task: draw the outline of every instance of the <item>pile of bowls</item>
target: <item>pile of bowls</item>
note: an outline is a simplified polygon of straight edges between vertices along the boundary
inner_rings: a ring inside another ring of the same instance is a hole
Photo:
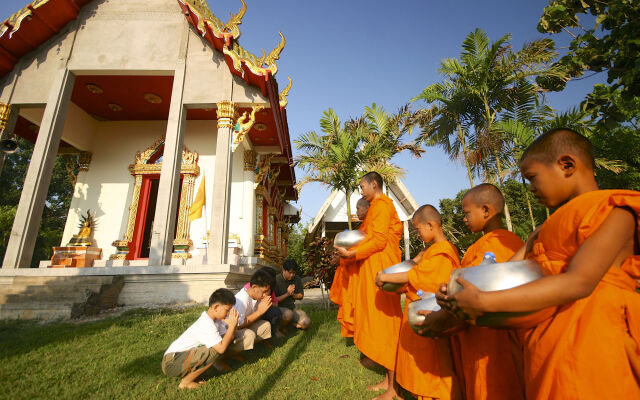
[[[425,315],[419,314],[416,312],[425,310],[428,311],[438,311],[442,308],[436,303],[436,298],[434,293],[426,293],[422,294],[421,299],[411,302],[408,306],[407,312],[407,316],[410,326],[417,332],[425,327],[421,326],[415,326],[419,323],[422,324],[425,320]]]

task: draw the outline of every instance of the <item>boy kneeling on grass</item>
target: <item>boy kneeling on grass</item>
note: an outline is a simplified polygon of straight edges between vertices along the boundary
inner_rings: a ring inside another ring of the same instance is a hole
[[[169,377],[182,377],[178,387],[182,389],[187,388],[192,389],[197,387],[205,382],[196,383],[195,379],[212,366],[216,361],[228,348],[234,339],[238,322],[238,313],[233,307],[236,302],[235,296],[230,290],[222,288],[213,292],[210,297],[208,310],[203,312],[199,319],[194,323],[177,339],[169,346],[164,355],[161,366],[163,373]]]

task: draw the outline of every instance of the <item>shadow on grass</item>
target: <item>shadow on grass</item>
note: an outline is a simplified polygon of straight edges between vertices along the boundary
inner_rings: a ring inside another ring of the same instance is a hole
[[[302,331],[298,340],[289,350],[280,366],[266,377],[264,379],[260,387],[253,392],[247,399],[250,400],[258,400],[263,399],[276,382],[281,378],[292,362],[296,359],[304,352],[311,340],[319,330],[320,324],[312,322],[311,326],[306,331]]]
[[[128,376],[138,375],[151,376],[164,376],[161,370],[161,364],[164,353],[164,349],[151,354],[138,358],[124,365],[119,370]]]

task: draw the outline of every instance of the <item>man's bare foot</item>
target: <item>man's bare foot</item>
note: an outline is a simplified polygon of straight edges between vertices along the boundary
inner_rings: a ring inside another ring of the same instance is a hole
[[[205,383],[205,381],[196,382],[190,381],[192,382],[180,382],[179,387],[179,389],[194,389]]]
[[[222,360],[218,360],[213,365],[216,370],[224,373],[232,371],[232,369],[230,365],[224,361]]]
[[[371,400],[391,400],[398,399],[403,400],[403,398],[394,390],[391,389],[386,391],[382,394],[378,396]]]
[[[386,378],[382,380],[382,381],[375,385],[368,386],[367,389],[373,391],[378,391],[383,390],[387,391],[389,388],[389,386]]]
[[[360,359],[360,363],[363,367],[368,368],[373,368],[379,365],[369,358],[365,356],[364,358]]]

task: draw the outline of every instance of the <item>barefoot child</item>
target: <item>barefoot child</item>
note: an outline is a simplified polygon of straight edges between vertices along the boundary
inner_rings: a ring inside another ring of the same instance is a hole
[[[192,389],[205,382],[196,383],[195,379],[212,366],[221,355],[228,349],[234,338],[238,321],[238,313],[232,308],[235,302],[235,298],[232,292],[226,289],[217,289],[210,297],[208,310],[202,313],[199,319],[194,323],[177,339],[169,346],[164,355],[161,366],[164,374],[170,377],[183,377],[178,387]]]
[[[373,390],[388,390],[391,395],[396,395],[393,384],[398,337],[402,316],[399,295],[378,290],[375,284],[375,277],[378,271],[400,262],[400,252],[399,243],[403,228],[391,199],[382,193],[382,178],[377,172],[369,172],[361,178],[360,186],[363,197],[371,204],[367,215],[370,230],[366,239],[351,249],[335,247],[342,258],[359,260],[358,285],[355,293],[354,328],[354,342],[357,348],[371,360],[383,366],[387,370],[383,382],[369,388]]]
[[[358,266],[356,261],[339,258],[339,265],[336,271],[330,293],[330,300],[339,306],[337,314],[337,318],[341,325],[341,335],[344,337],[353,337],[354,333],[354,311],[353,307],[355,292],[358,285]],[[363,221],[358,230],[367,233],[367,221],[366,216],[369,208],[369,204],[366,199],[361,198],[357,201],[356,208],[356,213],[360,221]]]
[[[412,222],[422,240],[427,244],[432,243],[422,254],[420,262],[408,272],[391,274],[377,273],[376,284],[381,288],[384,282],[409,283],[397,352],[396,377],[398,384],[415,395],[419,399],[461,399],[460,389],[454,371],[453,360],[448,340],[427,338],[417,335],[410,326],[407,316],[408,305],[412,302],[418,300],[417,290],[435,293],[442,282],[447,282],[453,269],[459,266],[458,250],[447,240],[442,230],[440,214],[432,205],[423,205],[413,215]]]
[[[510,337],[508,331],[467,325],[465,329],[454,336],[454,353],[457,360],[466,398],[472,400],[502,399],[507,400],[523,399],[524,393],[518,361],[522,358],[522,354],[513,354],[517,347]],[[525,244],[517,235],[504,229],[502,225],[502,216],[505,200],[499,189],[487,182],[470,189],[463,198],[462,205],[465,216],[464,223],[473,232],[482,232],[484,235],[468,248],[460,263],[462,268],[476,266],[481,263],[486,252],[493,253],[497,262],[506,262]]]
[[[523,312],[555,307],[555,314],[523,333],[525,389],[527,399],[640,399],[640,295],[635,292],[640,274],[638,226],[640,207],[640,193],[626,190],[598,190],[594,175],[593,148],[586,138],[569,129],[554,129],[538,137],[524,153],[520,163],[521,172],[531,183],[530,189],[542,204],[550,208],[559,207],[527,242],[515,258],[525,256],[536,260],[548,276],[514,289],[484,293],[463,279],[458,279],[465,289],[446,300],[454,300],[461,311],[473,319],[485,312]]]

